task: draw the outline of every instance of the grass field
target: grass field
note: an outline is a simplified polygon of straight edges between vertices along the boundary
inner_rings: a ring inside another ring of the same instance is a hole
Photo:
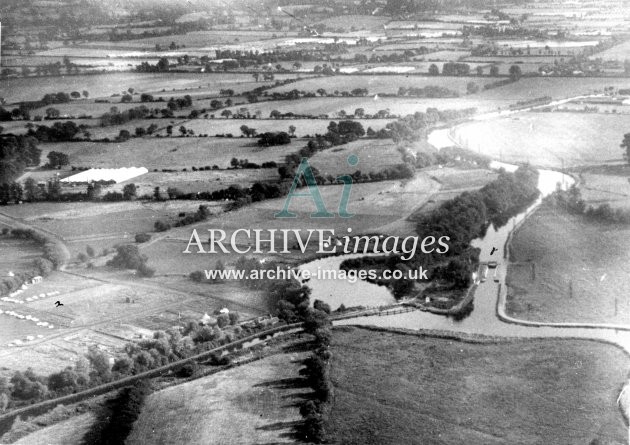
[[[19,218],[30,224],[41,227],[60,235],[69,240],[82,236],[117,233],[128,229],[132,234],[134,230],[141,231],[146,230],[145,223],[150,222],[160,217],[176,216],[179,212],[194,212],[198,207],[199,203],[183,201],[166,201],[147,203],[136,201],[126,201],[124,202],[100,203],[37,203],[21,207],[14,206],[7,208],[7,213]],[[115,227],[111,222],[116,221]]]
[[[507,281],[509,289],[507,310],[510,314],[519,318],[541,321],[562,322],[591,322],[627,324],[630,313],[630,301],[626,296],[630,290],[630,277],[627,267],[630,257],[630,231],[629,227],[590,222],[584,218],[547,208],[541,208],[517,231],[513,239]]]
[[[197,119],[189,120],[178,123],[174,131],[175,133],[182,123],[187,129],[191,129],[197,134],[207,134],[211,136],[218,134],[231,134],[238,137],[242,134],[240,127],[243,125],[256,129],[258,133],[281,131],[289,132],[289,126],[294,126],[296,129],[295,133],[296,137],[312,136],[316,134],[326,134],[330,120],[324,119],[293,119],[287,120],[265,119]],[[377,131],[385,127],[393,119],[368,119],[370,120],[359,120],[365,128],[370,127]],[[295,141],[291,144],[306,145],[306,141]],[[160,133],[164,135],[167,133],[163,129]],[[161,121],[155,121],[159,126]],[[166,124],[161,124],[161,126],[166,126]],[[214,115],[218,116],[219,112]],[[147,125],[151,125],[148,121]]]
[[[179,443],[213,445],[241,445],[294,443],[293,426],[302,419],[294,403],[299,402],[311,390],[293,382],[302,380],[298,374],[303,353],[288,353],[268,357],[261,360],[157,392],[150,396],[126,443],[132,445],[151,443],[172,444]],[[166,422],[169,428],[163,427]]]
[[[387,17],[382,17],[367,15],[344,15],[346,16],[333,17],[322,20],[318,22],[324,24],[329,27],[336,28],[346,28],[350,22],[358,29],[365,29],[382,30],[383,25],[388,21]]]
[[[253,113],[260,109],[263,117],[268,117],[272,110],[277,110],[283,113],[292,112],[298,114],[307,114],[316,116],[327,115],[329,119],[338,118],[338,112],[342,110],[351,115],[356,108],[364,108],[365,114],[374,114],[378,111],[389,109],[390,113],[398,115],[408,115],[419,111],[424,113],[428,107],[437,108],[441,110],[477,107],[481,111],[488,111],[510,104],[510,100],[482,101],[477,99],[475,94],[461,98],[441,99],[429,99],[382,97],[376,99],[372,96],[364,97],[328,97],[304,98],[297,101],[276,101],[260,102],[248,105],[248,110]],[[336,84],[332,81],[322,81],[321,87],[327,90],[334,89]],[[237,111],[239,107],[232,107],[231,112]]]
[[[191,172],[189,167],[188,172],[166,173],[151,172],[112,187],[115,190],[120,190],[128,183],[133,183],[138,187],[137,191],[140,195],[147,194],[151,195],[156,186],[164,190],[170,187],[174,187],[185,193],[210,192],[227,188],[233,185],[240,186],[244,188],[249,187],[256,182],[272,181],[278,179],[277,169],[273,168],[263,169],[246,169],[196,172]],[[221,203],[213,202],[201,202],[213,206],[219,207]]]
[[[26,436],[14,443],[17,445],[80,445],[82,436],[86,433],[94,420],[92,413],[86,413],[71,418],[39,430]]]
[[[442,186],[441,192],[450,192],[459,191],[463,189],[471,189],[480,188],[497,177],[496,173],[492,171],[478,168],[469,169],[464,167],[447,167],[427,170],[431,177],[440,183]]]
[[[567,444],[586,443],[598,437],[603,443],[624,443],[627,432],[615,403],[620,386],[625,380],[630,360],[615,347],[581,341],[535,341],[510,345],[476,345],[444,340],[375,332],[354,328],[343,328],[334,330],[331,373],[335,391],[335,401],[326,426],[333,443],[365,445],[412,444],[424,445],[441,444]]]
[[[21,219],[26,223],[55,233],[63,237],[73,255],[84,251],[89,244],[100,253],[103,248],[110,247],[118,243],[133,241],[135,233],[153,231],[156,220],[176,221],[179,213],[193,214],[198,208],[200,203],[193,201],[167,201],[147,203],[135,201],[131,202],[103,203],[38,203],[22,206],[9,206],[4,209],[6,213]],[[216,203],[207,203],[212,213],[220,211]]]
[[[619,88],[626,88],[630,87],[630,80],[626,79],[607,79],[603,80],[599,78],[564,78],[542,77],[532,77],[530,78],[523,78],[518,81],[505,86],[488,90],[481,92],[475,96],[482,100],[506,100],[512,103],[523,100],[547,96],[557,99],[571,97],[603,91],[604,87],[613,86]]]
[[[105,46],[109,49],[128,49],[132,48],[145,49],[153,51],[156,43],[166,47],[173,41],[180,45],[186,45],[180,50],[182,54],[195,49],[200,49],[219,44],[225,44],[243,42],[254,42],[268,40],[272,39],[274,33],[282,37],[294,37],[298,34],[294,32],[260,31],[255,31],[243,32],[239,30],[211,30],[209,31],[197,31],[191,32],[181,35],[174,36],[152,37],[127,41],[112,42],[108,41],[96,42],[89,44],[82,44],[76,48],[89,50],[90,47],[96,47]]]
[[[455,140],[472,150],[506,162],[528,162],[536,166],[560,168],[568,167],[621,161],[623,151],[618,147],[627,130],[627,117],[612,115],[565,113],[524,113],[517,116],[484,122],[472,122],[457,127],[455,131]]]
[[[100,125],[100,117],[115,107],[120,113],[133,108],[144,105],[151,109],[156,108],[159,110],[165,107],[167,103],[148,103],[142,104],[139,102],[120,103],[120,97],[106,99],[110,102],[102,103],[96,103],[93,99],[85,100],[77,100],[66,103],[54,105],[53,108],[59,110],[61,117],[76,119],[75,123],[79,125],[83,123],[87,125],[93,124]],[[40,116],[44,117],[46,115],[45,111],[50,106],[45,106],[32,111],[33,116]],[[55,121],[37,121],[34,125],[45,125],[50,126]],[[169,97],[168,93],[164,93],[167,101]],[[77,118],[89,117],[89,120]],[[185,111],[181,114],[189,115]],[[160,120],[155,122],[159,124]]]
[[[296,151],[307,143],[302,140],[294,140],[288,145],[265,148],[260,148],[256,143],[257,139],[235,138],[224,138],[173,137],[160,139],[150,138],[134,138],[122,143],[98,143],[94,142],[58,143],[44,144],[44,149],[58,151],[68,154],[71,165],[98,168],[112,168],[142,166],[150,170],[157,169],[189,169],[217,165],[221,168],[229,167],[231,158],[245,159],[260,164],[266,161],[283,161],[286,154]]]
[[[345,174],[351,174],[358,171],[365,173],[372,171],[376,172],[388,167],[403,163],[401,154],[397,151],[396,146],[390,139],[385,140],[377,139],[372,140],[359,140],[327,150],[317,153],[309,160],[310,165],[318,169],[321,174],[326,175],[330,174],[335,177]],[[349,155],[356,155],[359,159],[357,166],[349,166],[347,160]]]
[[[40,247],[34,242],[7,237],[0,235],[0,250],[2,254],[0,257],[0,276],[5,277],[10,271],[17,272],[29,266],[36,258],[41,257],[42,251]],[[0,225],[0,229],[4,227]]]
[[[296,89],[311,92],[315,92],[320,88],[327,89],[327,93],[331,93],[335,90],[342,91],[350,91],[356,88],[366,88],[370,95],[386,93],[391,94],[397,93],[400,87],[411,88],[420,88],[428,86],[437,86],[456,91],[461,95],[465,95],[467,83],[472,81],[480,86],[495,79],[488,78],[446,77],[435,77],[392,75],[383,76],[375,75],[346,75],[335,77],[334,85],[329,89],[321,85],[327,81],[321,78],[312,78],[274,88],[270,91],[280,91],[284,92]]]
[[[146,92],[158,95],[163,92],[165,96],[170,92],[179,91],[186,89],[197,90],[200,86],[209,93],[218,94],[220,89],[231,88],[237,92],[237,88],[251,89],[256,86],[251,74],[227,73],[140,73],[129,72],[88,75],[79,75],[55,77],[36,77],[9,79],[4,80],[3,96],[8,103],[25,100],[39,100],[46,94],[60,91],[67,92],[88,90],[90,98],[108,97],[114,94],[119,94],[131,87],[140,93]],[[290,76],[280,74],[275,78],[280,80]]]
[[[206,269],[220,259],[226,264],[230,264],[237,260],[240,255],[231,251],[228,255],[207,254],[203,255],[191,254],[183,254],[191,237],[192,230],[196,227],[202,240],[207,238],[207,229],[218,228],[225,230],[229,239],[233,231],[243,228],[270,229],[302,229],[304,237],[307,229],[334,229],[337,235],[344,235],[350,227],[354,233],[381,231],[385,233],[408,235],[414,226],[406,222],[406,217],[423,204],[439,189],[438,183],[423,173],[418,173],[414,179],[406,181],[386,181],[374,183],[361,183],[353,185],[352,191],[347,210],[356,216],[349,218],[310,218],[314,206],[310,199],[293,199],[289,210],[298,214],[298,218],[278,219],[273,216],[283,208],[284,198],[258,202],[244,208],[215,216],[204,222],[171,230],[167,239],[162,239],[146,247],[143,252],[152,259],[151,265],[160,273],[182,273],[187,274],[194,270]],[[329,210],[336,213],[343,185],[320,187],[321,195]],[[282,260],[295,260],[302,261],[306,258],[303,254],[287,255],[260,255]],[[248,241],[242,232],[236,239],[239,244],[239,249],[247,249],[248,244],[254,250],[253,237]],[[312,255],[318,248],[318,233],[313,233],[307,252]],[[276,251],[282,250],[282,240],[278,235],[276,242]],[[295,239],[290,235],[288,245],[295,245]]]
[[[614,46],[613,47],[602,52],[597,53],[594,57],[603,59],[604,60],[616,60],[622,62],[626,59],[630,58],[630,42],[626,41]]]
[[[626,164],[620,164],[618,165],[593,167],[579,173],[581,182],[580,189],[583,198],[588,204],[596,206],[606,202],[613,207],[626,208],[630,208],[630,167]]]

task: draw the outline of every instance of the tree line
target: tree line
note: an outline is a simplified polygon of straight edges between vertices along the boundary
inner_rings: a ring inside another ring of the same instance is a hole
[[[46,277],[59,268],[65,260],[65,254],[58,242],[54,239],[31,229],[27,229],[13,228],[15,229],[4,228],[1,233],[3,237],[10,237],[21,240],[35,242],[42,250],[41,256],[33,260],[30,266],[20,271],[15,272],[13,277],[3,277],[0,281],[0,295],[7,295],[17,290],[26,282],[36,276]]]
[[[35,138],[28,136],[8,134],[4,135],[0,135],[0,184],[6,184],[13,181],[22,174],[26,167],[39,165],[40,161],[41,150],[37,146],[37,142]]]
[[[416,226],[416,232],[422,237],[433,237],[437,239],[444,236],[448,237],[449,250],[446,254],[430,253],[417,255],[408,261],[404,261],[397,255],[358,258],[344,261],[341,267],[347,270],[363,268],[397,270],[407,271],[421,266],[428,270],[427,276],[437,287],[438,281],[444,287],[455,289],[463,289],[469,286],[478,263],[478,250],[471,247],[472,239],[484,236],[489,225],[501,226],[533,202],[538,195],[538,171],[529,166],[522,166],[513,173],[501,171],[496,179],[477,191],[464,193],[443,203],[439,207],[428,214],[420,217]],[[414,289],[415,285],[413,281],[403,279],[376,283],[390,286],[395,297],[408,296]]]

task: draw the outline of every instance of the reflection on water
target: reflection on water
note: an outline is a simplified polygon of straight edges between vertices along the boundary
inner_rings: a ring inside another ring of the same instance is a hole
[[[489,279],[476,289],[473,311],[463,319],[458,320],[426,312],[417,311],[383,317],[367,317],[359,319],[350,319],[339,323],[344,324],[384,324],[391,327],[457,330],[470,333],[487,333],[490,327],[493,334],[508,335],[516,335],[523,329],[533,329],[501,323],[496,316],[496,304],[499,286],[493,279]],[[346,280],[319,280],[312,278],[308,284],[312,289],[312,299],[319,299],[329,304],[333,310],[343,304],[347,307],[358,306],[375,306],[393,303],[395,300],[387,288],[364,281],[350,282]],[[539,205],[543,197],[555,191],[558,185],[566,188],[574,183],[572,178],[559,172],[539,169],[539,189],[542,195],[529,208],[508,220],[507,224],[497,229],[493,225],[489,226],[485,235],[472,241],[473,247],[481,248],[480,261],[493,260],[503,262],[505,244],[509,234],[521,221]],[[301,269],[307,269],[312,273],[316,273],[318,268],[339,270],[339,266],[344,260],[363,256],[359,254],[354,254],[326,258],[302,265]],[[497,162],[492,164],[492,168],[504,168],[509,171],[515,171],[517,166]],[[500,282],[504,281],[506,268],[504,264],[500,264],[496,272]],[[493,246],[496,250],[491,256]]]
[[[355,282],[345,279],[318,279],[314,276],[318,271],[333,270],[339,270],[339,266],[344,260],[366,256],[362,254],[351,254],[339,256],[329,257],[313,261],[300,266],[300,270],[308,270],[312,277],[307,285],[312,289],[311,297],[311,301],[318,299],[324,301],[335,311],[342,303],[347,307],[358,306],[380,306],[395,303],[395,299],[386,287],[374,284],[361,280]]]

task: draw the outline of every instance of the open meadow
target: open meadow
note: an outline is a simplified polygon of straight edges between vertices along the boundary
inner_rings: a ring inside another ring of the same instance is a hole
[[[113,94],[120,94],[129,88],[133,88],[137,93],[150,93],[158,96],[162,94],[166,97],[169,93],[203,89],[206,94],[218,95],[220,89],[232,89],[236,92],[252,89],[265,83],[256,83],[250,74],[240,73],[146,73],[127,72],[117,73],[47,77],[43,78],[37,77],[19,78],[3,80],[3,98],[10,103],[25,100],[39,100],[46,94],[61,91],[66,92],[87,90],[90,98],[109,97]],[[275,78],[279,80],[296,77],[279,74]]]
[[[243,32],[239,30],[218,30],[194,31],[175,36],[151,37],[118,42],[102,41],[97,41],[56,50],[65,53],[79,56],[100,48],[106,50],[111,54],[117,51],[133,51],[154,52],[156,43],[166,48],[174,41],[179,45],[186,46],[178,50],[168,51],[168,54],[189,54],[199,52],[207,52],[216,45],[235,45],[262,42],[270,40],[280,41],[284,38],[292,38],[298,35],[294,32],[285,32],[279,33],[264,30]],[[56,54],[52,50],[41,54]]]
[[[284,114],[289,112],[317,116],[326,116],[327,119],[338,118],[341,110],[351,115],[358,108],[363,108],[366,114],[374,114],[381,110],[387,110],[392,114],[402,116],[419,112],[426,112],[427,108],[436,108],[440,110],[455,109],[476,108],[480,111],[491,111],[501,106],[506,106],[510,104],[510,100],[482,101],[477,99],[475,95],[465,96],[466,97],[441,99],[380,97],[369,96],[365,97],[328,97],[304,98],[297,101],[270,101],[254,103],[246,106],[251,113],[261,112],[263,117],[269,116],[272,110],[277,110]],[[322,81],[321,87],[328,90],[336,84],[331,81]],[[229,109],[234,113],[239,107],[233,107]]]
[[[41,429],[26,436],[14,443],[17,445],[81,445],[82,441],[82,437],[88,430],[94,421],[94,416],[90,413],[86,413],[71,418]]]
[[[630,0],[564,1],[295,0],[240,2],[189,0],[8,0],[1,2],[0,133],[0,228],[30,228],[37,243],[0,234],[0,442],[27,445],[89,445],[84,442],[136,445],[263,445],[323,443],[345,445],[622,445],[627,439],[630,414],[617,404],[630,403],[630,353],[613,327],[592,329],[505,323],[504,312],[521,321],[630,325],[630,224],[621,223],[630,213],[630,105]],[[570,174],[578,188],[550,196],[522,220],[519,212],[537,200],[535,168],[546,197],[548,178]],[[375,285],[348,273],[346,287],[339,271],[349,267],[377,273],[393,268],[392,281],[383,272]],[[112,391],[126,377],[147,383],[150,390]],[[268,273],[284,269],[324,272],[310,278]],[[116,415],[99,416],[98,404],[111,402]],[[303,169],[306,159],[319,185],[313,187]],[[233,343],[249,335],[260,337],[241,348]],[[377,244],[392,256],[371,259]],[[63,394],[72,394],[73,404],[59,407]],[[394,236],[408,258],[388,245]],[[144,374],[168,362],[170,371]],[[447,250],[431,250],[438,238]],[[17,408],[22,418],[11,426]],[[81,438],[90,429],[95,440]]]
[[[568,214],[561,210],[544,207],[535,212],[516,233],[513,239],[507,281],[509,287],[507,307],[508,313],[517,318],[550,322],[580,322],[626,324],[630,313],[630,303],[626,296],[630,290],[630,278],[627,267],[630,260],[630,229],[626,226],[588,221],[584,216]]]
[[[330,123],[329,119],[265,119],[268,116],[264,116],[265,118],[261,119],[194,119],[183,121],[175,126],[174,134],[179,125],[183,125],[188,129],[192,130],[197,134],[207,134],[211,136],[218,134],[231,134],[238,137],[242,134],[240,129],[243,125],[256,130],[258,134],[269,132],[281,131],[290,132],[289,127],[291,126],[295,127],[295,135],[299,138],[307,136],[313,136],[316,134],[325,134]],[[374,130],[377,131],[385,127],[393,119],[364,119],[358,121],[366,128],[370,127]],[[293,140],[291,145],[305,145],[306,141]],[[264,150],[272,150],[278,147],[270,147]],[[163,129],[160,133],[164,135],[167,133]],[[269,160],[276,160],[272,158]]]
[[[388,181],[354,184],[347,210],[355,216],[351,218],[309,218],[313,211],[311,199],[297,198],[292,201],[290,211],[298,214],[297,218],[278,219],[273,216],[284,207],[284,198],[256,202],[246,207],[213,217],[203,222],[171,230],[166,237],[148,245],[142,251],[150,258],[151,266],[156,268],[158,274],[167,273],[187,274],[194,270],[202,270],[214,265],[218,258],[226,264],[233,264],[241,255],[231,251],[227,254],[184,254],[193,229],[197,229],[202,241],[207,239],[207,228],[226,230],[228,240],[234,231],[241,228],[260,229],[321,229],[334,230],[337,236],[344,236],[350,228],[354,234],[380,232],[396,235],[409,235],[414,226],[407,223],[406,218],[416,209],[420,207],[439,190],[439,184],[420,172],[413,179],[405,181]],[[321,196],[330,212],[336,213],[343,186],[338,184],[320,187]],[[288,245],[293,254],[265,254],[258,257],[267,257],[282,261],[300,262],[307,258],[294,249],[297,240],[290,234]],[[241,232],[236,238],[240,250],[254,250],[253,241]],[[312,256],[318,247],[318,233],[314,232],[307,253]],[[278,231],[275,250],[282,251],[283,242]],[[191,252],[196,252],[196,247],[191,247]],[[404,200],[399,199],[402,193]]]
[[[630,87],[630,80],[626,79],[612,78],[608,79],[580,77],[573,78],[555,77],[524,77],[517,82],[513,82],[501,87],[495,88],[480,92],[475,96],[482,100],[507,100],[510,104],[514,104],[519,101],[533,99],[548,96],[554,99],[559,99],[603,92],[604,88],[610,87],[621,88],[626,88]]]
[[[496,79],[488,78],[435,76],[431,77],[408,75],[388,75],[384,76],[374,75],[345,75],[335,77],[334,85],[329,89],[321,85],[328,80],[320,78],[312,78],[303,80],[271,89],[270,92],[286,92],[294,89],[315,93],[318,89],[323,88],[330,94],[336,91],[351,91],[356,88],[367,88],[369,95],[382,94],[396,94],[400,87],[411,88],[423,88],[429,86],[436,86],[454,91],[465,96],[467,84],[471,81],[480,87]]]
[[[304,353],[285,353],[268,357],[258,361],[156,392],[148,397],[146,404],[126,443],[136,445],[149,443],[173,444],[178,443],[215,445],[252,445],[264,443],[284,444],[295,443],[293,427],[302,420],[296,405],[312,390],[300,384],[301,378],[298,373]],[[168,428],[163,428],[164,423],[168,423]]]
[[[131,183],[136,184],[138,195],[152,195],[156,186],[165,191],[169,188],[175,188],[184,193],[195,193],[210,192],[225,189],[231,186],[246,188],[250,187],[257,182],[273,181],[278,179],[277,168],[253,169],[207,170],[194,172],[188,167],[188,171],[171,173],[151,172],[116,185],[111,189],[121,191],[125,185]],[[222,201],[189,201],[195,205],[204,204],[220,209]]]
[[[359,140],[323,151],[317,153],[309,159],[309,164],[317,169],[323,176],[330,175],[336,177],[347,174],[352,174],[358,171],[365,173],[372,171],[375,172],[390,167],[401,164],[403,162],[401,153],[397,149],[397,145],[389,139],[374,139],[372,140]],[[358,163],[354,166],[350,166],[347,161],[350,155],[355,155],[358,159]]]
[[[630,166],[627,164],[617,164],[592,167],[580,171],[579,175],[581,183],[580,188],[582,197],[588,204],[597,206],[603,203],[607,203],[614,208],[630,208]]]
[[[197,168],[216,165],[222,169],[228,168],[232,158],[247,159],[252,162],[261,164],[268,161],[281,162],[286,154],[296,151],[306,144],[302,140],[294,140],[288,145],[263,148],[256,144],[257,139],[229,138],[172,137],[170,138],[134,138],[124,142],[116,143],[84,142],[46,144],[45,148],[51,151],[59,151],[68,155],[70,165],[95,168],[145,167],[150,170],[175,169],[180,170],[184,168],[192,170],[193,165]]]
[[[529,163],[536,166],[557,168],[599,164],[622,161],[623,151],[618,147],[628,129],[626,116],[553,112],[536,112],[534,113],[522,113],[515,116],[489,121],[467,123],[457,127],[454,132],[454,139],[464,147],[502,161],[516,163]]]
[[[597,54],[595,57],[604,59],[605,60],[619,61],[623,61],[630,58],[630,42],[626,41],[614,46],[611,48]]]
[[[336,443],[363,445],[416,444],[538,444],[542,443],[565,444],[586,443],[597,438],[603,443],[624,443],[627,432],[615,403],[619,387],[626,378],[629,359],[623,352],[612,346],[582,341],[535,341],[518,343],[478,345],[449,340],[371,331],[358,328],[336,328],[333,335],[331,373],[335,397],[325,428],[330,438]]]
[[[83,202],[56,204],[52,203],[38,203],[26,206],[14,206],[6,207],[6,213],[28,224],[58,234],[67,244],[72,254],[85,253],[87,245],[91,246],[100,254],[104,248],[108,248],[120,242],[132,242],[136,233],[153,232],[156,220],[176,221],[180,213],[192,214],[197,211],[201,202],[191,201],[167,201],[149,203],[135,201],[115,202],[104,204]],[[220,206],[209,204],[211,212],[221,212]]]
[[[41,257],[42,249],[38,244],[32,241],[12,238],[0,235],[0,250],[2,253],[0,256],[0,276],[6,277],[11,272],[16,272],[29,267],[32,262],[37,258]],[[0,230],[6,227],[0,223]]]

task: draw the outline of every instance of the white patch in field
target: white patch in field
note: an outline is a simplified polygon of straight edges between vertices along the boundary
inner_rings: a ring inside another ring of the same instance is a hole
[[[107,169],[90,169],[60,180],[64,183],[85,183],[95,181],[108,181],[112,180],[118,183],[123,182],[132,178],[148,173],[148,169],[144,167],[131,167],[127,168]]]

